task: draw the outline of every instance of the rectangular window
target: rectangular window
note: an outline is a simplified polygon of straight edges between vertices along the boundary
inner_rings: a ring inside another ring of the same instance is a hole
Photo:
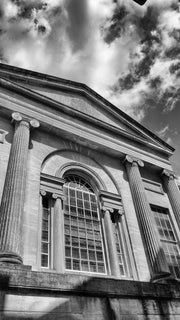
[[[51,236],[51,225],[50,210],[50,206],[49,202],[50,202],[48,197],[43,197],[42,200],[42,228],[41,247],[41,266],[47,268],[49,268],[50,264],[50,250],[51,240],[50,242]]]
[[[154,221],[159,234],[160,239],[162,244],[170,271],[176,278],[180,279],[180,252],[173,226],[172,225],[169,214],[169,210],[168,209],[155,206],[151,205],[151,209],[154,214]]]
[[[105,265],[104,252],[102,240],[101,226],[99,216],[96,199],[94,194],[90,192],[64,186],[64,192],[66,196],[66,199],[64,203],[64,219],[65,241],[65,267],[67,270],[82,271],[87,272],[102,273],[106,273]]]

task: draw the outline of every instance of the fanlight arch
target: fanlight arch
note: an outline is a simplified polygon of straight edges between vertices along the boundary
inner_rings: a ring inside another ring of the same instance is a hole
[[[118,194],[119,189],[116,182],[107,169],[94,159],[88,155],[83,154],[73,150],[59,150],[61,151],[54,152],[47,157],[42,164],[42,168],[41,172],[49,175],[58,177],[62,178],[67,170],[72,170],[77,171],[83,175],[88,177],[88,180],[92,181],[92,184],[94,184],[97,186],[94,188],[105,190],[113,193]]]

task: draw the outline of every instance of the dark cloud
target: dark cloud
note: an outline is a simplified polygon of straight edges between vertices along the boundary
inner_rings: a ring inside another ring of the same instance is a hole
[[[31,18],[32,14],[32,12],[35,8],[35,10],[40,10],[46,7],[46,3],[44,1],[40,0],[36,1],[38,0],[25,1],[27,0],[12,0],[11,2],[15,4],[18,8],[18,17],[21,18]]]
[[[154,89],[158,90],[158,89],[162,82],[161,78],[158,76],[157,77],[150,79],[149,84],[152,89]]]
[[[124,34],[125,30],[125,18],[126,18],[128,14],[127,10],[124,6],[118,7],[120,6],[116,6],[112,17],[106,21],[104,25],[101,26],[101,31],[104,41],[109,44],[113,42],[115,39],[120,37],[123,32]]]
[[[177,77],[180,77],[180,61],[176,63],[174,63],[172,64],[169,69],[170,73],[175,74],[176,74]]]
[[[178,57],[180,60],[180,46],[178,45],[179,46],[174,46],[170,48],[168,48],[168,49],[164,51],[164,56],[168,58],[174,59]]]
[[[123,35],[128,33],[130,26],[134,26],[134,33],[138,33],[142,41],[146,42],[150,42],[156,39],[157,40],[155,36],[152,36],[152,30],[156,30],[156,26],[158,21],[158,11],[153,7],[149,7],[146,12],[142,17],[138,15],[135,11],[130,13],[124,4],[120,6],[117,4],[114,10],[112,17],[108,18],[101,27],[101,31],[105,42],[109,44],[113,42],[117,38],[121,37]]]

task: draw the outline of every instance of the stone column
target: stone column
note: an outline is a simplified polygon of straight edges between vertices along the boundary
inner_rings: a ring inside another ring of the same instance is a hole
[[[25,187],[26,181],[26,176],[28,153],[30,133],[30,126],[35,127],[39,127],[39,122],[35,120],[30,121],[23,119],[19,113],[13,113],[12,117],[15,123],[15,130],[10,152],[6,175],[0,209],[0,261],[15,263],[22,263],[21,250],[22,245],[21,240],[22,215],[24,206]]]
[[[180,230],[180,192],[175,182],[175,174],[172,172],[167,170],[163,170],[162,175],[163,183],[169,198],[174,214],[179,228]]]
[[[140,173],[139,168],[144,166],[144,163],[140,160],[129,157],[131,156],[126,156],[125,161],[126,168],[130,186],[135,208],[142,237],[144,241],[145,247],[145,251],[147,252],[147,256],[150,266],[152,280],[156,280],[164,278],[170,275],[169,269],[166,260],[165,255],[163,250],[159,239],[152,222],[152,214],[151,209],[146,196],[143,184]]]
[[[65,268],[64,267],[64,260],[65,262],[64,255],[64,224],[63,205],[63,196],[61,196],[57,194],[52,194],[52,198],[55,199],[54,210],[54,217],[53,226],[54,224],[53,233],[53,244],[54,242],[53,251],[53,265],[54,269],[58,272],[64,272]]]
[[[104,221],[105,231],[107,242],[108,249],[109,255],[110,264],[111,270],[111,275],[116,277],[119,278],[121,277],[118,259],[117,253],[115,239],[112,224],[110,213],[113,212],[113,209],[104,207],[102,209],[104,213]]]

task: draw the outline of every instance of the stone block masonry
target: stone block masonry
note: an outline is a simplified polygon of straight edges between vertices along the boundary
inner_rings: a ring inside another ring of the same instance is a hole
[[[30,267],[19,265],[0,264],[0,320],[20,319],[67,320],[78,319],[123,320],[127,319],[136,320],[148,319],[153,320],[159,320],[166,319],[170,320],[179,319],[180,315],[180,285],[176,283],[174,284],[158,284],[143,282],[117,280],[108,278],[82,276],[70,274],[59,274],[47,272],[39,272],[31,271]]]

